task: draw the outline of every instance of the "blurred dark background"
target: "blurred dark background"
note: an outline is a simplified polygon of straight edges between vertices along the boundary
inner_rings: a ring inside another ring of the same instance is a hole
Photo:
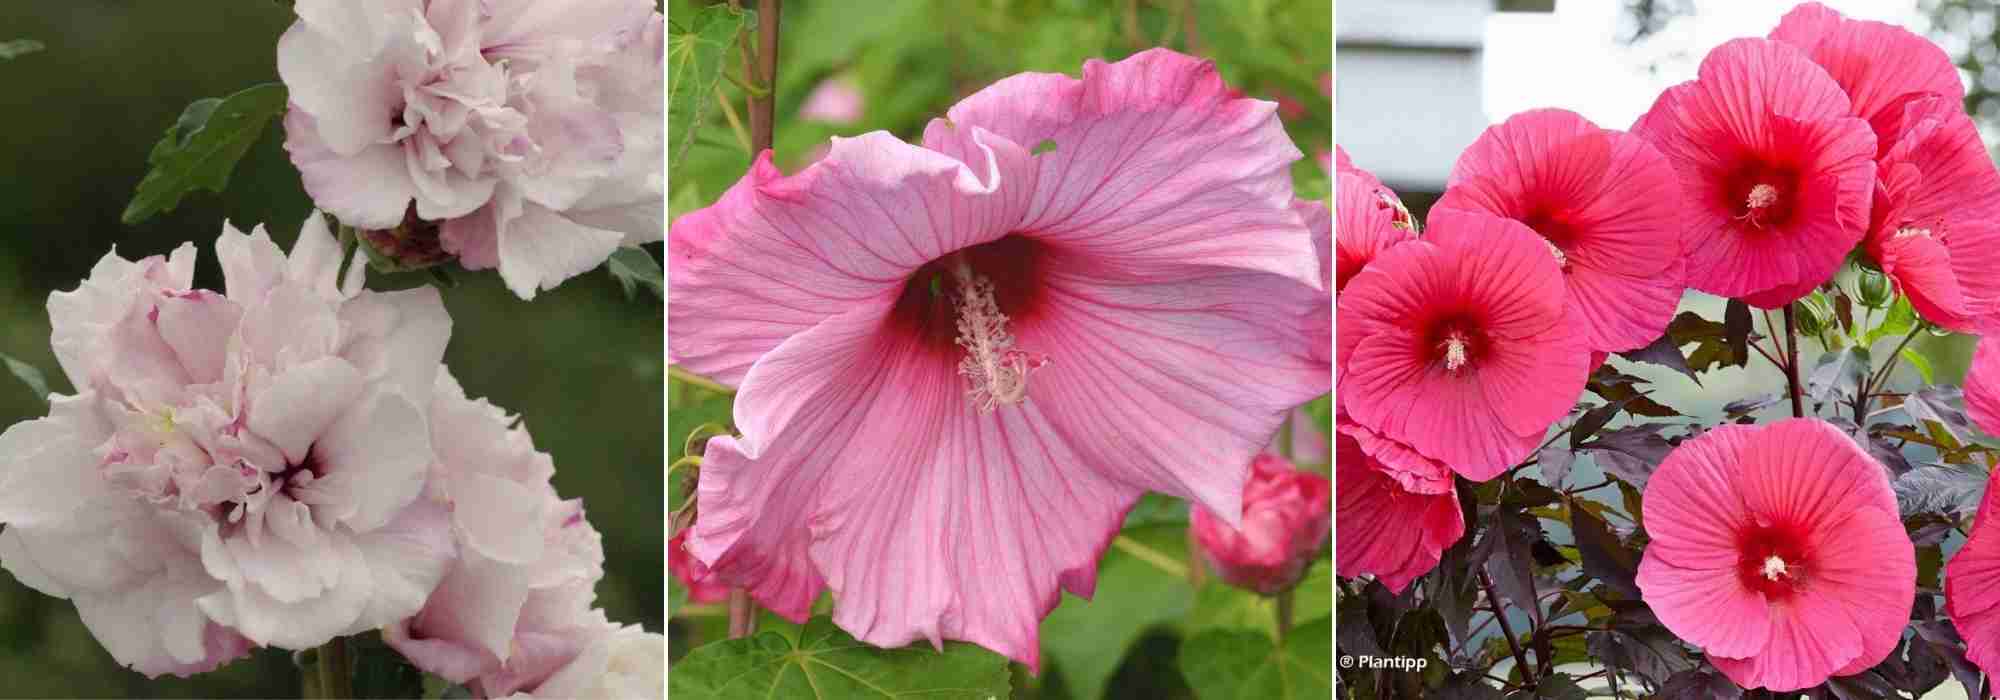
[[[262,223],[288,249],[311,206],[281,147],[282,130],[275,122],[237,169],[225,194],[196,193],[172,212],[134,227],[123,226],[118,218],[146,170],[146,153],[190,102],[277,80],[274,46],[292,15],[271,0],[12,0],[0,3],[0,40],[38,39],[47,49],[0,63],[0,353],[28,362],[47,374],[53,391],[70,391],[48,348],[47,295],[76,287],[95,261],[114,247],[127,259],[164,253],[189,240],[200,249],[197,286],[221,289],[211,247],[226,218],[245,230]],[[629,302],[609,274],[596,270],[524,304],[508,294],[493,273],[458,274],[459,286],[443,294],[456,324],[446,361],[469,392],[522,415],[539,447],[555,456],[557,489],[567,498],[584,498],[592,524],[603,534],[607,573],[597,598],[613,620],[661,631],[664,617],[662,503],[663,348],[661,303],[644,293]],[[271,649],[196,679],[148,679],[119,667],[83,627],[72,604],[37,593],[0,572],[0,697],[297,697],[301,683],[289,653]],[[0,427],[39,416],[46,410],[19,382],[0,374]],[[371,287],[409,287],[421,281],[375,275]]]

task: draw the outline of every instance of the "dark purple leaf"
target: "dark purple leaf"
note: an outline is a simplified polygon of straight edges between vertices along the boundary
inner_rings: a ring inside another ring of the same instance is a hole
[[[1600,467],[1607,473],[1642,489],[1653,471],[1674,447],[1656,432],[1663,426],[1657,425],[1640,425],[1602,432],[1592,441],[1578,447],[1590,451]]]
[[[1783,395],[1774,393],[1750,397],[1730,402],[1723,407],[1725,415],[1731,418],[1736,418],[1748,415],[1769,406],[1777,404],[1784,399]]]
[[[1858,674],[1830,678],[1826,686],[1838,700],[1876,700],[1897,696],[1896,688],[1886,679],[1874,671],[1865,671]]]
[[[1970,697],[1987,697],[1981,690],[1982,672],[1965,657],[1966,646],[1949,620],[1933,620],[1917,623],[1913,626],[1919,638],[1929,644],[1933,652],[1946,661],[1953,675],[1967,690]]]
[[[1741,367],[1749,362],[1749,341],[1753,328],[1753,321],[1747,304],[1739,299],[1730,299],[1725,308],[1725,342],[1732,354],[1729,364]]]
[[[1583,508],[1571,507],[1571,528],[1581,559],[1584,572],[1633,599],[1641,597],[1635,581],[1639,557],[1635,552],[1626,548],[1603,520]]]
[[[1678,343],[1669,335],[1663,335],[1641,349],[1617,353],[1621,357],[1634,362],[1647,363],[1666,367],[1680,373],[1699,384],[1699,379],[1683,354]]]
[[[1959,387],[1931,385],[1923,387],[1905,397],[1902,406],[1912,419],[1921,423],[1925,421],[1935,422],[1943,426],[1962,442],[1972,427],[1964,406],[1963,392]]]
[[[1806,394],[1814,400],[1822,402],[1834,397],[1849,398],[1857,391],[1860,383],[1866,379],[1871,363],[1868,349],[1858,346],[1851,346],[1842,350],[1821,355],[1807,380]]]
[[[1431,696],[1440,700],[1505,700],[1501,690],[1489,684],[1482,673],[1475,672],[1464,672],[1453,676]]]
[[[1560,488],[1571,471],[1576,454],[1570,449],[1559,445],[1553,444],[1541,449],[1537,454],[1537,460],[1542,480],[1552,487]]]
[[[1587,648],[1595,659],[1623,674],[1635,675],[1645,680],[1649,686],[1659,687],[1675,674],[1696,667],[1686,650],[1670,632],[1657,626],[1635,629],[1588,633]]]
[[[1744,691],[1712,667],[1701,666],[1676,673],[1663,684],[1660,691],[1655,697],[1659,700],[1742,700]]]
[[[1531,618],[1539,622],[1541,618],[1534,581],[1532,548],[1535,541],[1541,539],[1539,524],[1532,518],[1515,511],[1497,511],[1497,515],[1487,530],[1487,536],[1492,542],[1491,556],[1486,560],[1485,569],[1495,589],[1505,601],[1530,614]]]
[[[1893,485],[1903,517],[1932,512],[1954,520],[1976,512],[1987,485],[1988,475],[1977,465],[1931,464],[1915,468],[1895,478]]]

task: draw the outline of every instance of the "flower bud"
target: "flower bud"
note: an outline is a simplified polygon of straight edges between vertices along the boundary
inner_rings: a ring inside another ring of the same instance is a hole
[[[1823,303],[1817,295],[1809,295],[1792,304],[1799,333],[1809,336],[1816,336],[1820,334],[1828,321],[1833,315],[1832,310]]]
[[[1200,557],[1219,577],[1231,584],[1269,596],[1296,586],[1316,552],[1325,546],[1330,534],[1331,486],[1326,476],[1298,470],[1281,457],[1261,453],[1252,463],[1252,475],[1243,493],[1241,528],[1232,528],[1220,517],[1203,508],[1195,507],[1189,526]]]
[[[376,269],[385,272],[398,272],[425,269],[450,261],[454,257],[443,249],[438,222],[420,220],[414,207],[410,207],[402,223],[391,229],[355,229],[361,246]]]
[[[1887,276],[1880,271],[1863,268],[1859,271],[1859,278],[1857,282],[1858,294],[1858,302],[1863,306],[1874,309],[1886,308],[1892,299],[1892,290]]]

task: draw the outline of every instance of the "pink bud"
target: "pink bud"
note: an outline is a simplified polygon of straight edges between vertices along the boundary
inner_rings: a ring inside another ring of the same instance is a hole
[[[1267,453],[1258,455],[1252,463],[1252,475],[1244,490],[1241,529],[1230,527],[1223,519],[1203,508],[1194,508],[1190,528],[1201,557],[1218,576],[1231,584],[1271,596],[1294,586],[1302,577],[1310,561],[1326,543],[1330,534],[1331,492],[1329,479],[1316,473],[1298,470],[1284,459]]]

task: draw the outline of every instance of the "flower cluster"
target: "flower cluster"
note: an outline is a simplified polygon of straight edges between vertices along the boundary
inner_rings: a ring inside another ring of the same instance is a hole
[[[738,391],[733,409],[740,435],[709,439],[700,465],[695,522],[684,537],[686,579],[741,588],[777,614],[803,621],[823,589],[834,593],[833,621],[862,641],[881,646],[969,640],[1036,667],[1039,623],[1067,592],[1090,596],[1098,558],[1143,490],[1187,498],[1232,526],[1257,517],[1245,486],[1252,461],[1292,410],[1330,388],[1327,336],[1331,225],[1325,206],[1293,201],[1289,168],[1301,155],[1283,132],[1273,103],[1237,98],[1206,61],[1155,48],[1114,63],[1088,62],[1081,77],[1025,73],[1001,80],[956,104],[912,145],[880,132],[834,141],[824,158],[788,177],[765,154],[715,205],[682,216],[668,236],[669,359]]]
[[[1597,522],[1598,504],[1517,478],[1538,461],[1548,486],[1559,486],[1575,447],[1620,411],[1648,400],[1604,362],[1612,352],[1647,362],[1668,354],[1692,378],[1680,350],[1698,317],[1677,312],[1687,289],[1729,298],[1744,330],[1717,329],[1715,343],[1749,344],[1749,307],[1792,310],[1833,291],[1834,276],[1849,261],[1887,278],[1915,316],[1902,327],[1981,332],[2000,319],[1993,267],[2000,262],[2000,176],[1963,108],[1959,74],[1941,49],[1902,28],[1849,19],[1813,2],[1790,11],[1768,37],[1735,39],[1709,52],[1694,80],[1669,88],[1627,132],[1603,128],[1563,109],[1533,109],[1492,126],[1461,155],[1423,230],[1379,180],[1338,153],[1337,303],[1338,563],[1341,577],[1371,575],[1396,594],[1432,570],[1467,536],[1468,518],[1492,508],[1462,506],[1454,475],[1475,483],[1501,478],[1501,502],[1560,503],[1564,517]],[[1749,417],[1667,440],[1639,425],[1581,447],[1664,456],[1635,468],[1604,469],[1627,493],[1643,560],[1622,579],[1598,552],[1623,546],[1620,534],[1576,534],[1586,577],[1604,580],[1598,594],[1624,617],[1627,594],[1672,635],[1700,649],[1711,667],[1739,685],[1789,692],[1872,670],[1897,651],[1918,596],[1916,552],[1881,454],[1892,452],[1858,424],[1887,370],[1850,388],[1855,417],[1844,426],[1810,416],[1756,426]],[[2000,670],[2000,623],[1993,622],[2000,560],[1989,494],[1972,536],[1946,572],[1946,604],[1974,664]],[[2000,428],[2000,351],[1983,341],[1965,390],[1966,411],[1989,432]],[[1485,587],[1540,616],[1529,564],[1525,590]],[[1794,416],[1801,415],[1799,367],[1766,355],[1788,372]],[[1497,517],[1493,528],[1538,527],[1523,508]],[[1608,403],[1570,421],[1586,387]],[[1482,533],[1474,556],[1487,557],[1507,536]],[[1429,596],[1455,585],[1457,572],[1443,572]],[[1861,338],[1851,321],[1825,322]],[[1574,430],[1570,447],[1553,443]]]
[[[497,268],[507,287],[524,300],[603,263],[617,248],[659,240],[664,229],[660,204],[663,194],[664,20],[650,0],[368,0],[301,0],[294,5],[299,19],[279,42],[278,64],[292,103],[285,121],[286,147],[314,201],[399,265],[423,266],[454,258],[468,270]]]
[[[133,262],[108,253],[76,291],[53,293],[49,301],[53,349],[78,394],[54,397],[49,416],[15,425],[0,435],[0,565],[36,590],[74,601],[86,625],[118,662],[150,676],[206,672],[262,646],[299,650],[380,627],[415,665],[494,697],[520,692],[569,697],[604,679],[642,642],[589,607],[604,555],[578,501],[562,501],[549,483],[554,467],[510,417],[482,401],[470,401],[441,364],[452,322],[434,288],[379,293],[362,289],[364,265],[345,259],[322,216],[315,212],[288,256],[259,229],[247,234],[226,225],[215,245],[226,290],[193,288],[194,247]]]

